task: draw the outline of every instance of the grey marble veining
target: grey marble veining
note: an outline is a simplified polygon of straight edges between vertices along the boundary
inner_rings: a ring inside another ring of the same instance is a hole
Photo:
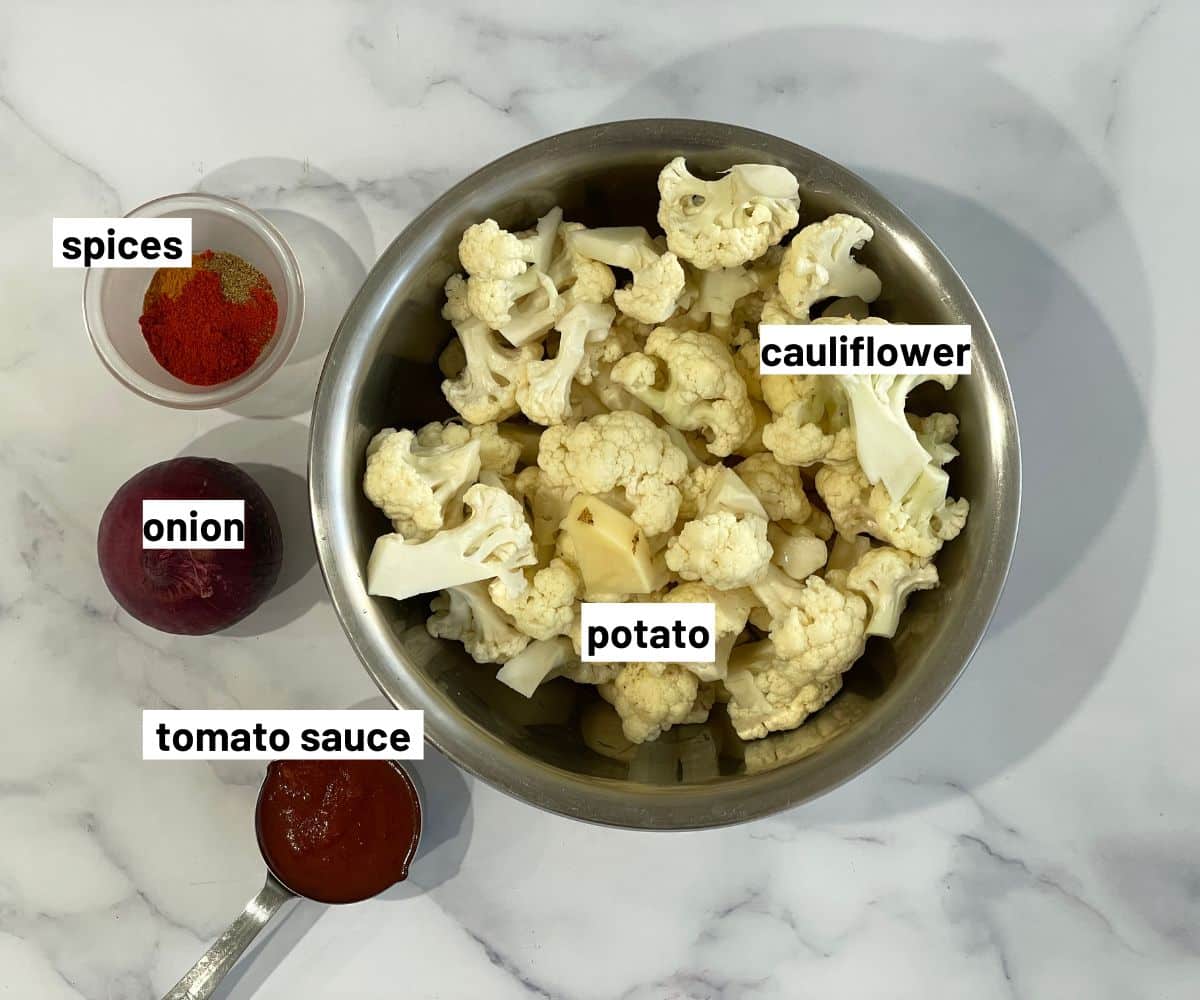
[[[0,998],[138,1000],[159,996],[256,890],[262,875],[250,821],[259,770],[251,765],[142,765],[137,741],[142,707],[347,707],[376,697],[339,630],[306,544],[304,474],[307,410],[324,348],[343,308],[377,254],[433,197],[480,164],[526,141],[589,122],[648,115],[709,116],[779,133],[849,164],[905,208],[945,249],[980,299],[1004,350],[1020,412],[1028,484],[1018,554],[996,623],[963,680],[925,726],[879,766],[811,806],[731,830],[663,836],[600,830],[538,813],[500,796],[433,755],[418,771],[436,810],[410,884],[356,908],[298,907],[236,973],[226,997],[619,998],[645,1000],[783,997],[1186,998],[1200,983],[1200,775],[1194,643],[1197,343],[1191,302],[1197,210],[1188,194],[1200,163],[1193,127],[1200,11],[1188,2],[865,3],[818,9],[790,3],[725,6],[338,2],[239,5],[47,4],[18,0],[0,12],[0,527]],[[50,217],[118,214],[155,195],[194,188],[232,194],[269,213],[296,246],[314,294],[296,358],[266,389],[226,412],[191,414],[160,411],[126,393],[98,364],[80,327],[80,275],[48,267]],[[291,542],[282,594],[230,635],[200,643],[154,634],[116,610],[94,565],[95,524],[113,490],[141,466],[187,451],[249,464],[275,498]]]

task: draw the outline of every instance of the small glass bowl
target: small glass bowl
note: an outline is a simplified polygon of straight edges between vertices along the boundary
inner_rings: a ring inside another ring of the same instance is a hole
[[[188,193],[160,197],[128,212],[130,218],[191,217],[193,254],[209,249],[237,254],[262,272],[271,284],[279,307],[275,333],[250,369],[228,381],[209,386],[193,386],[168,373],[151,354],[139,325],[144,296],[155,268],[99,268],[86,271],[83,296],[84,320],[93,346],[109,371],[130,390],[161,405],[182,409],[205,409],[225,406],[257,388],[285,363],[297,340],[303,316],[303,284],[296,258],[276,228],[258,213],[233,200],[208,194]]]

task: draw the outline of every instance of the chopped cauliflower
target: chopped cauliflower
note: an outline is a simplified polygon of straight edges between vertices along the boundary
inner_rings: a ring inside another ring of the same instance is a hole
[[[600,694],[613,705],[621,719],[625,736],[635,744],[655,739],[674,725],[703,719],[694,717],[700,682],[695,675],[677,664],[631,663],[623,666],[612,681],[600,685]]]
[[[394,530],[408,539],[424,540],[445,526],[448,509],[478,478],[480,470],[480,442],[469,437],[460,443],[422,447],[413,431],[386,428],[374,436],[367,449],[367,466],[363,481],[363,493],[392,521]]]
[[[477,663],[503,663],[523,650],[530,643],[530,636],[514,627],[513,621],[492,602],[487,584],[481,581],[447,588],[431,602],[432,614],[426,624],[429,634],[435,637],[459,640]]]
[[[578,661],[578,657],[569,639],[562,637],[532,641],[521,651],[507,660],[496,676],[499,681],[528,698],[532,697],[540,685],[558,675],[571,663]]]
[[[736,267],[701,270],[696,273],[696,298],[688,311],[688,318],[694,322],[706,322],[709,332],[730,334],[733,329],[733,313],[742,299],[758,290],[758,281],[748,268]]]
[[[367,589],[369,594],[400,599],[481,580],[501,578],[510,592],[519,593],[526,584],[521,568],[536,563],[530,528],[520,504],[502,488],[476,483],[467,489],[462,500],[471,513],[459,525],[444,528],[423,542],[408,540],[398,533],[383,535],[377,539],[367,564]]]
[[[511,616],[519,629],[533,639],[544,640],[567,634],[577,615],[577,606],[582,592],[582,582],[577,572],[562,559],[554,558],[545,566],[535,571],[526,570],[527,585],[519,596],[510,594],[501,580],[492,580],[489,593],[496,606]]]
[[[725,467],[721,465],[695,465],[678,485],[681,492],[681,502],[678,514],[681,520],[690,521],[698,517],[708,495],[718,476],[722,474]]]
[[[883,483],[872,485],[856,462],[836,467],[827,465],[817,472],[816,485],[839,532],[849,536],[865,533],[922,558],[932,558],[946,542],[957,536],[964,526],[969,508],[966,499],[950,500],[947,496],[948,477],[945,472],[931,464],[900,502],[894,502]]]
[[[833,377],[824,375],[771,375],[762,377],[763,396],[775,419],[763,429],[762,436],[765,447],[784,465],[807,466],[822,462],[844,462],[855,457],[855,440],[850,424],[848,404],[842,391]]]
[[[937,587],[939,580],[936,567],[926,560],[907,552],[885,546],[868,550],[849,571],[846,577],[846,586],[864,595],[870,604],[872,612],[866,627],[866,635],[890,637],[894,636],[909,595],[915,591]]]
[[[949,390],[957,382],[957,375],[917,374],[842,374],[835,376],[849,402],[858,463],[871,482],[883,482],[893,499],[902,497],[914,483],[932,457],[922,444],[904,409],[908,395],[925,382],[936,382]],[[931,425],[930,433],[935,436],[944,428]]]
[[[701,580],[721,590],[742,587],[758,578],[771,558],[773,550],[767,538],[767,521],[761,518],[739,517],[726,511],[717,511],[685,524],[677,537],[670,540],[666,554],[667,566],[685,580]]]
[[[798,223],[798,179],[783,167],[757,164],[736,164],[716,181],[703,181],[691,174],[683,157],[677,157],[662,169],[658,182],[660,201],[657,221],[667,235],[668,248],[681,258],[702,269],[735,267],[760,257]]]
[[[769,639],[738,647],[734,650],[723,685],[728,695],[727,710],[737,735],[744,740],[760,739],[773,732],[795,729],[811,715],[825,706],[841,688],[843,670],[830,669],[811,671],[794,662],[778,658]]]
[[[571,306],[582,302],[600,304],[612,298],[615,290],[615,278],[610,267],[602,261],[592,259],[578,252],[570,238],[570,234],[585,230],[581,223],[565,222],[559,225],[559,248],[550,264],[549,275],[558,290]]]
[[[622,313],[636,321],[648,324],[661,323],[674,313],[685,285],[685,273],[676,255],[671,252],[661,252],[645,229],[638,227],[619,227],[606,229],[579,229],[568,234],[567,241],[574,252],[585,258],[631,271],[632,283],[613,293],[613,302]]]
[[[538,252],[537,238],[524,240],[501,228],[495,220],[489,218],[466,229],[461,238],[458,251],[460,262],[469,275],[489,279],[512,279],[524,273],[530,263],[536,260]]]
[[[737,640],[746,628],[748,617],[755,603],[752,592],[744,588],[720,590],[702,582],[684,582],[665,594],[664,600],[674,603],[713,603],[715,612],[716,642],[716,654],[713,663],[684,663],[679,665],[695,674],[702,681],[713,681],[723,679],[726,675],[728,660]]]
[[[794,580],[803,580],[809,576],[820,571],[827,563],[829,551],[826,542],[804,525],[795,525],[788,530],[782,523],[772,523],[767,534],[773,550],[772,562]]]
[[[453,321],[465,355],[465,367],[459,375],[442,383],[443,393],[450,404],[468,423],[481,424],[500,420],[517,413],[516,392],[528,364],[542,355],[541,344],[532,344],[517,348],[503,346],[494,332],[481,320],[473,316],[467,319]]]
[[[709,451],[718,456],[727,456],[749,436],[754,426],[754,416],[745,384],[738,373],[729,349],[712,334],[663,326],[654,330],[646,341],[645,353],[630,354],[613,368],[613,379],[679,430],[700,430],[707,440]],[[659,388],[659,360],[666,366],[666,384]]]
[[[875,272],[854,260],[852,253],[872,238],[874,232],[867,223],[853,216],[839,213],[805,227],[794,236],[783,257],[778,275],[778,288],[781,302],[791,316],[808,321],[813,304],[822,299],[853,296],[867,303],[873,302],[880,295],[881,283]]]
[[[492,219],[468,228],[460,241],[459,258],[469,276],[466,281],[466,303],[472,314],[493,329],[502,331],[513,322],[519,303],[540,291],[552,299],[557,299],[557,290],[547,274],[562,212],[556,207],[540,220],[534,232],[522,239],[502,229]],[[527,319],[538,310],[526,309],[521,318]],[[535,334],[511,341],[519,346]],[[548,322],[540,332],[550,328]]]
[[[538,460],[545,485],[579,493],[602,495],[620,489],[633,507],[629,514],[637,524],[651,535],[669,531],[675,521],[680,501],[679,483],[687,473],[687,459],[671,442],[665,433],[645,417],[633,413],[621,412],[600,415],[570,426],[549,427],[543,435]]]
[[[588,344],[600,344],[608,337],[615,313],[611,306],[582,302],[573,307],[556,322],[560,334],[557,354],[554,360],[529,361],[516,390],[516,400],[525,416],[534,423],[552,425],[565,423],[572,414],[571,394],[578,374],[587,361]]]
[[[787,608],[782,616],[773,616],[770,632],[777,654],[790,660],[799,660],[807,664],[833,662],[844,663],[840,670],[846,669],[861,655],[864,646],[867,604],[859,594],[843,592],[818,576],[811,576],[803,584],[795,604]]]
[[[684,580],[701,580],[719,590],[728,590],[745,586],[761,579],[774,553],[768,538],[768,519],[761,503],[734,471],[718,465],[716,474],[695,519],[685,523],[677,536],[669,540],[666,551],[666,565]]]
[[[490,422],[469,426],[450,421],[435,421],[424,425],[416,432],[416,442],[423,448],[433,448],[463,445],[470,441],[478,442],[481,469],[503,475],[512,475],[522,452],[517,440],[501,435],[498,423]]]
[[[798,468],[781,464],[774,456],[768,453],[761,453],[747,458],[734,466],[734,470],[761,503],[769,519],[775,521],[804,522],[810,516],[812,508],[805,492]]]

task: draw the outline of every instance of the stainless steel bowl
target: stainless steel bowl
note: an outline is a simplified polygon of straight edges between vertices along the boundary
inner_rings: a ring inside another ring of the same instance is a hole
[[[640,120],[588,127],[536,142],[489,164],[444,194],[394,241],[374,267],[341,324],[328,356],[313,411],[310,463],[311,506],[320,560],[335,608],[357,654],[384,694],[399,707],[425,709],[426,735],[437,748],[472,773],[519,799],[549,810],[596,823],[647,829],[688,829],[740,822],[806,801],[846,781],[878,760],[914,730],[946,694],[980,642],[1002,589],[1014,543],[1019,508],[1020,464],[1015,413],[1003,365],[988,326],[960,277],[927,236],[884,197],[854,174],[808,149],[760,132],[698,120]],[[875,238],[861,255],[884,279],[878,314],[910,322],[971,324],[974,334],[973,371],[948,396],[936,389],[925,405],[952,409],[961,418],[960,457],[951,468],[954,491],[972,502],[967,528],[939,557],[942,587],[914,598],[894,641],[872,640],[837,699],[798,731],[743,745],[717,710],[710,724],[678,728],[635,751],[613,745],[611,718],[592,690],[558,680],[527,701],[494,680],[494,670],[471,662],[457,643],[433,640],[423,630],[427,599],[398,603],[367,596],[363,571],[370,547],[388,525],[360,494],[366,443],[380,426],[412,426],[450,413],[440,394],[436,358],[452,332],[440,316],[443,282],[458,266],[455,249],[463,228],[488,216],[511,228],[523,228],[556,203],[585,225],[655,225],[656,175],[664,163],[680,153],[699,171],[715,172],[739,162],[772,162],[788,167],[800,178],[802,224],[842,210],[864,217],[875,229]]]

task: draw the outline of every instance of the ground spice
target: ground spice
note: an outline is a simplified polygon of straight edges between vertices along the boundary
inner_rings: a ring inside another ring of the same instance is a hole
[[[145,340],[156,360],[173,375],[190,385],[214,385],[230,380],[250,369],[274,334],[279,308],[273,290],[263,274],[236,254],[208,250],[194,256],[191,268],[163,268],[154,273],[144,298],[143,313],[139,321]]]

